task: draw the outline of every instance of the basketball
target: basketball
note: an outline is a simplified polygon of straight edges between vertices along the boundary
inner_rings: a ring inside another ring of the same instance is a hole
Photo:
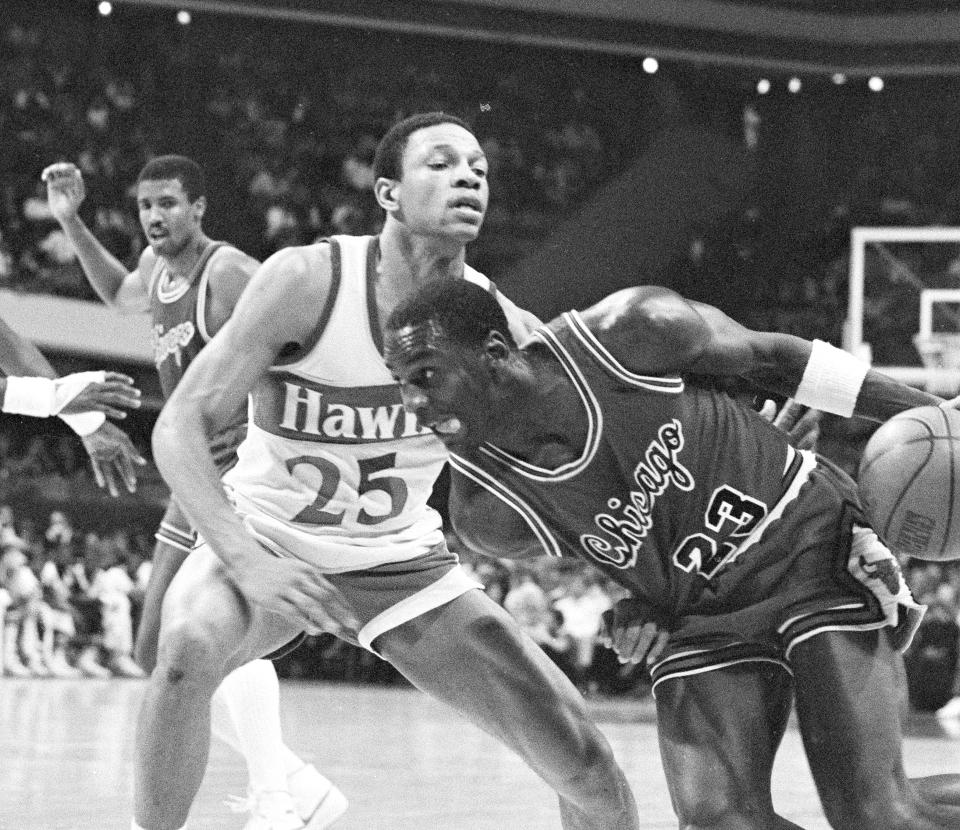
[[[960,505],[956,502],[960,494],[960,411],[930,405],[904,411],[880,426],[867,443],[860,463],[858,485],[866,516],[875,531],[894,553],[931,561],[960,560]]]

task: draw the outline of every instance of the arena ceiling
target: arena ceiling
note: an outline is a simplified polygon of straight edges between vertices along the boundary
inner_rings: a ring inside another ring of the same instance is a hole
[[[122,0],[136,4],[307,21],[333,25],[620,54],[775,71],[844,72],[850,75],[960,75],[960,2],[941,0],[389,0]]]

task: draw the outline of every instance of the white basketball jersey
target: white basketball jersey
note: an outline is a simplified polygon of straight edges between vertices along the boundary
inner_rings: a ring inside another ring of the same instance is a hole
[[[383,361],[375,295],[377,237],[333,236],[329,242],[332,271],[330,298],[321,313],[317,342],[289,362],[276,364],[251,392],[248,434],[238,451],[238,463],[223,480],[249,530],[271,550],[311,562],[328,572],[359,570],[420,556],[443,540],[440,515],[426,504],[448,454],[433,432],[418,427],[414,416],[403,409],[399,388]],[[465,277],[495,292],[490,281],[468,267]]]

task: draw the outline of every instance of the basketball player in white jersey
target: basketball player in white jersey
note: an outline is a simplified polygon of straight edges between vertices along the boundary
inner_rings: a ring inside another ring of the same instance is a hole
[[[145,461],[124,431],[106,421],[106,416],[121,419],[127,416],[125,410],[140,407],[140,393],[128,376],[114,372],[81,372],[57,379],[55,370],[35,346],[0,319],[0,369],[7,377],[0,377],[0,411],[5,413],[41,417],[59,416],[79,436],[90,457],[96,483],[116,497],[119,492],[117,477],[123,482],[127,490],[132,493],[136,490],[135,465],[143,465]]]
[[[277,648],[307,630],[332,629],[386,658],[417,686],[448,703],[514,750],[559,794],[562,826],[586,830],[639,827],[633,797],[605,739],[589,720],[580,695],[556,667],[462,569],[445,545],[440,518],[426,502],[447,456],[439,440],[403,412],[400,394],[381,356],[381,323],[404,295],[428,278],[470,279],[493,293],[492,283],[465,265],[465,244],[477,237],[488,204],[487,160],[468,126],[442,112],[409,117],[389,131],[377,148],[375,194],[387,217],[379,237],[338,236],[319,244],[281,250],[260,267],[223,330],[195,360],[158,420],[154,435],[155,458],[175,493],[204,542],[180,569],[169,588],[162,622],[158,666],[149,683],[137,733],[136,827],[167,830],[183,827],[200,781],[207,742],[205,714],[217,683],[234,667]],[[221,481],[208,447],[209,436],[250,395],[250,417],[237,464]],[[519,337],[532,321],[500,296]]]
[[[228,319],[258,262],[230,245],[210,240],[201,228],[206,205],[204,176],[198,165],[184,156],[161,156],[149,161],[138,176],[137,197],[140,221],[149,244],[141,254],[137,268],[131,273],[100,244],[77,214],[86,192],[80,172],[72,163],[58,163],[43,172],[52,211],[76,249],[80,262],[93,287],[107,304],[122,311],[150,311],[153,328],[154,357],[164,396],[169,397],[194,357]],[[224,740],[244,755],[249,773],[249,798],[234,806],[251,810],[246,830],[322,830],[344,812],[347,800],[337,788],[283,744],[279,718],[279,688],[275,670],[269,660],[256,660],[227,676],[213,699],[213,727]],[[190,552],[196,536],[176,499],[172,499],[158,531],[153,565],[137,639],[136,658],[147,671],[154,669],[162,603],[170,581]],[[221,473],[236,461],[236,448],[245,433],[245,407],[239,406],[209,443]]]

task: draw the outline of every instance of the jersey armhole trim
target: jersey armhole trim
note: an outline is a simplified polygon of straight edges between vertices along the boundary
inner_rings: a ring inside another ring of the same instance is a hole
[[[199,263],[200,271],[197,294],[196,321],[197,329],[204,343],[208,343],[211,339],[206,323],[205,317],[207,302],[207,295],[209,283],[209,271],[207,267],[217,252],[232,246],[224,242],[213,242],[204,252]]]
[[[304,358],[316,345],[325,330],[333,311],[338,296],[342,278],[340,242],[333,238],[324,238],[317,244],[326,244],[330,245],[331,280],[328,295],[316,326],[307,339],[289,354],[278,358],[274,361],[273,366],[286,366],[294,364]]]
[[[548,555],[562,558],[561,548],[556,538],[543,521],[527,503],[503,484],[495,479],[479,467],[460,456],[450,453],[450,462],[452,467],[479,485],[520,514]]]
[[[572,332],[594,359],[610,373],[623,382],[650,390],[671,394],[680,394],[684,389],[684,380],[680,377],[644,375],[630,371],[620,363],[588,327],[577,311],[573,310],[564,314],[563,317]]]
[[[366,298],[369,326],[374,345],[378,353],[383,357],[384,349],[383,334],[377,306],[377,264],[379,257],[379,236],[373,236],[368,245],[366,261]]]

